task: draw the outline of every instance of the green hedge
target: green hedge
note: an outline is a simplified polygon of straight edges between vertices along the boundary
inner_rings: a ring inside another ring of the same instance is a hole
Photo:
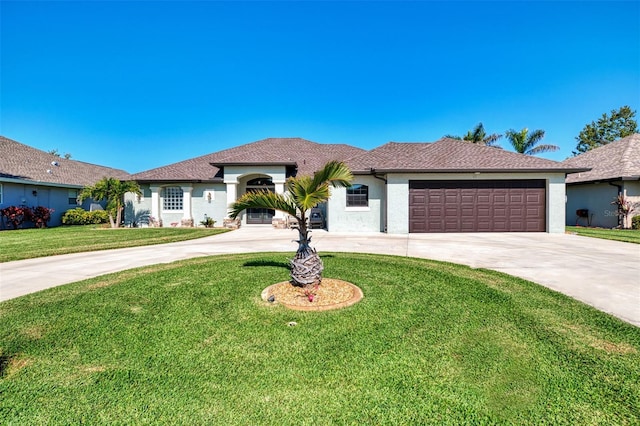
[[[632,218],[632,229],[636,230],[640,230],[640,215],[637,215]]]
[[[79,225],[96,224],[109,223],[109,216],[107,211],[102,210],[98,210],[89,212],[81,208],[77,208],[66,211],[62,217],[62,223],[65,225]]]

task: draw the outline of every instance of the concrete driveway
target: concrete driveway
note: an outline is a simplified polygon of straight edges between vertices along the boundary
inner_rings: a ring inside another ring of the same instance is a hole
[[[361,234],[329,233],[315,229],[312,234],[312,244],[321,252],[336,251],[386,254],[434,259],[463,264],[476,268],[487,268],[524,278],[563,293],[640,327],[640,245],[563,234],[527,233],[429,234],[389,235],[379,233]],[[239,230],[201,239],[169,244],[31,259],[0,264],[0,301],[6,300],[52,287],[126,269],[208,255],[270,251],[294,251],[296,247],[292,240],[297,238],[297,231],[257,227],[244,227]]]

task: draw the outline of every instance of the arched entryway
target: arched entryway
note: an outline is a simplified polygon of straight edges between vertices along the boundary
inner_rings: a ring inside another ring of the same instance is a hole
[[[275,214],[275,210],[269,209],[247,209],[246,214],[246,224],[272,224],[272,220]],[[248,181],[246,185],[246,192],[268,191],[275,192],[275,186],[270,177],[260,177]]]

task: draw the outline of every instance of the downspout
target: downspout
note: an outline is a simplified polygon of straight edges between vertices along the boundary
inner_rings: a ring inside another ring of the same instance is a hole
[[[387,231],[387,211],[388,209],[387,204],[388,200],[387,191],[387,179],[383,177],[376,175],[375,171],[372,167],[371,172],[374,178],[375,178],[383,181],[385,185],[384,188],[384,199],[385,201],[384,206],[383,223],[384,227],[383,228],[385,234]]]
[[[622,186],[611,182],[609,182],[609,185],[617,187],[618,191],[618,196],[623,195],[623,193]],[[618,213],[618,226],[622,228],[624,228],[624,218],[619,214],[619,210]]]

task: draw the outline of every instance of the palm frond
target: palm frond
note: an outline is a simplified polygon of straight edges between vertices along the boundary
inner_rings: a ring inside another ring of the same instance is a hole
[[[513,129],[510,129],[505,132],[505,136],[512,146],[517,153],[525,154],[526,150],[525,143],[527,129],[526,128],[521,131],[517,131]]]
[[[234,220],[243,211],[250,208],[263,208],[277,210],[293,216],[297,216],[297,212],[296,205],[288,198],[282,194],[272,192],[264,190],[263,191],[251,192],[246,193],[230,206],[229,215]]]
[[[472,137],[471,141],[474,143],[479,143],[483,141],[485,137],[486,133],[484,128],[483,123],[480,122],[472,131]]]
[[[501,134],[497,134],[495,133],[484,137],[483,141],[484,145],[489,146],[495,147],[499,147],[498,143],[497,142],[502,136]]]
[[[545,135],[545,131],[543,130],[535,130],[531,132],[530,132],[527,137],[527,142],[530,146],[534,146],[543,139]]]
[[[290,179],[287,183],[287,188],[291,195],[295,203],[301,211],[305,212],[318,204],[327,200],[330,195],[329,188],[329,184],[325,182],[319,186],[316,186],[311,177],[305,176],[298,178]]]
[[[325,182],[335,187],[346,187],[350,186],[353,179],[353,175],[348,167],[342,162],[333,160],[329,162],[321,169],[314,173],[314,174],[310,189],[315,188],[320,188]]]
[[[458,140],[462,140],[462,137],[456,135],[452,135],[449,134],[445,135],[442,137],[444,138]]]
[[[543,144],[545,145],[540,145],[533,148],[528,151],[529,156],[530,155],[535,155],[547,152],[552,152],[557,151],[560,149],[558,146],[551,144]]]

